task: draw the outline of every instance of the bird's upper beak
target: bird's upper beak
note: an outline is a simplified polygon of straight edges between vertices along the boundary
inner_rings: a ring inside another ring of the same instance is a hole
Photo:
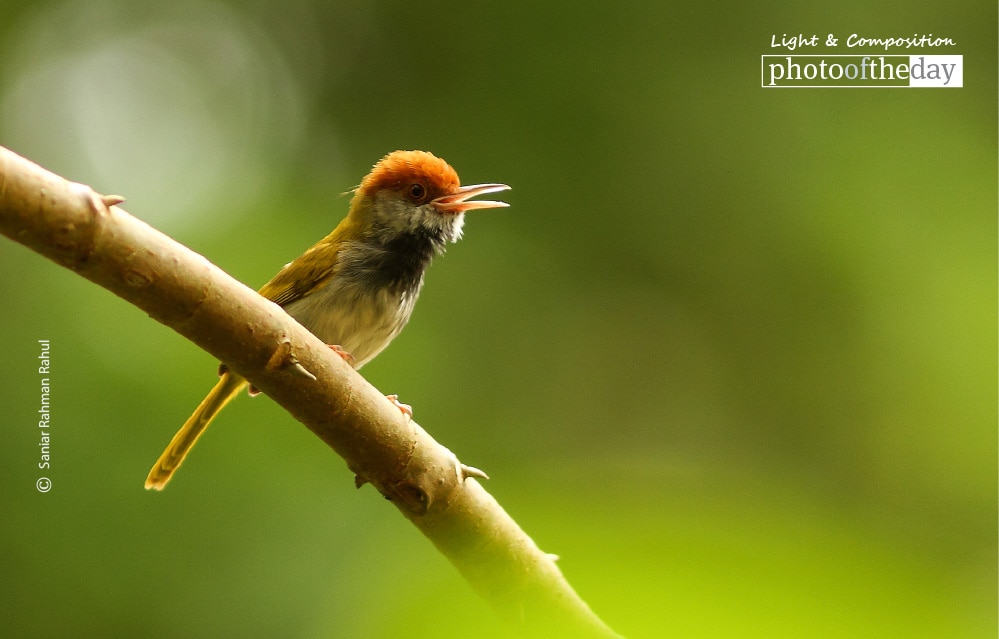
[[[490,184],[469,185],[461,187],[454,193],[436,198],[431,203],[443,213],[456,214],[475,209],[499,208],[509,206],[506,202],[484,200],[478,201],[469,201],[469,199],[478,195],[510,190],[509,186],[502,184]]]

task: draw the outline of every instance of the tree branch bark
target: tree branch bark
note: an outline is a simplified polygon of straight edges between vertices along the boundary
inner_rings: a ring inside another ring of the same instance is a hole
[[[67,181],[0,146],[0,232],[112,292],[200,346],[270,396],[341,456],[360,483],[371,483],[435,544],[484,599],[523,636],[618,637],[586,605],[564,578],[552,557],[544,554],[450,452],[413,421],[407,421],[385,397],[278,306],[232,278],[201,256],[118,208],[121,198],[99,195],[87,186]]]

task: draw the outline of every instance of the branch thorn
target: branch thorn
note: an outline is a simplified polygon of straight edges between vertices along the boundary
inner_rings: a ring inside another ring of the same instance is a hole
[[[297,359],[292,352],[290,341],[285,337],[278,345],[266,364],[266,369],[273,372],[289,368],[291,373],[315,381],[317,377],[306,369]]]
[[[477,468],[463,464],[459,464],[459,478],[462,480],[472,477],[480,479],[489,479],[489,476],[483,471]]]

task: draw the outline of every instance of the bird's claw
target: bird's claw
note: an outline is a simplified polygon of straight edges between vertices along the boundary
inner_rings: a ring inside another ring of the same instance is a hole
[[[346,363],[352,367],[354,366],[355,360],[353,356],[348,352],[338,345],[327,345],[333,352],[341,357]]]
[[[386,396],[389,401],[398,408],[407,420],[407,421],[411,419],[413,415],[413,410],[411,405],[400,402],[397,394],[391,394]]]

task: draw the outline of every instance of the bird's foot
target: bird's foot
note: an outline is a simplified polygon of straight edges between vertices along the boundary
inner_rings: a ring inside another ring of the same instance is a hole
[[[252,384],[248,384],[247,388],[247,392],[250,397],[254,397],[260,394],[262,392]],[[223,363],[220,363],[218,369],[218,376],[221,377],[225,374],[230,370],[227,364]]]
[[[341,357],[346,363],[352,367],[354,366],[355,360],[353,356],[348,352],[338,345],[327,345],[333,352]]]
[[[407,404],[401,403],[398,398],[398,395],[392,394],[385,397],[396,406],[408,420],[412,418],[413,414],[412,406]]]

